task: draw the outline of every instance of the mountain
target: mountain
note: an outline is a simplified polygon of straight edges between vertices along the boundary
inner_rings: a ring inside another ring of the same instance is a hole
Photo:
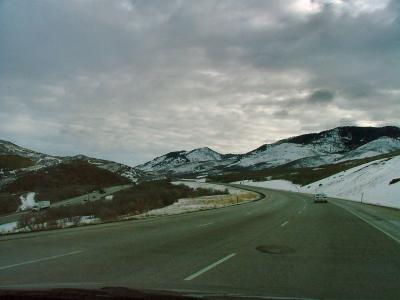
[[[147,175],[146,173],[138,169],[116,162],[89,157],[84,155],[68,156],[54,156],[38,152],[18,146],[8,141],[0,140],[0,185],[8,183],[25,174],[53,166],[63,163],[71,163],[75,161],[81,161],[86,162],[101,169],[104,169],[128,179],[133,182]]]
[[[361,127],[350,126],[346,127],[339,127],[317,133],[310,133],[281,140],[271,144],[265,144],[245,154],[221,154],[207,147],[200,148],[189,151],[177,151],[168,153],[143,164],[133,167],[111,161],[94,158],[82,155],[61,157],[49,155],[24,148],[7,141],[0,140],[0,173],[1,183],[14,179],[22,174],[62,163],[78,160],[87,162],[99,168],[105,169],[134,181],[140,178],[163,176],[168,175],[179,176],[217,175],[222,173],[239,172],[246,170],[262,170],[286,165],[292,168],[317,167],[323,165],[365,158],[387,153],[400,149],[400,128],[395,126],[379,127]]]
[[[203,147],[189,151],[181,151],[171,152],[156,158],[144,164],[136,166],[138,170],[156,172],[165,174],[170,173],[194,173],[208,171],[212,169],[232,163],[230,160],[231,155],[223,155],[207,147]]]
[[[136,167],[141,170],[163,174],[183,175],[204,174],[213,174],[244,170],[260,170],[289,164],[293,167],[315,167],[326,164],[330,164],[348,160],[359,159],[391,152],[400,148],[400,128],[395,126],[379,127],[363,127],[349,126],[347,127],[339,127],[321,132],[301,135],[281,140],[271,144],[265,144],[256,149],[244,154],[232,155],[224,155],[207,148],[201,148],[190,151],[184,151],[172,152],[156,158],[151,161]]]

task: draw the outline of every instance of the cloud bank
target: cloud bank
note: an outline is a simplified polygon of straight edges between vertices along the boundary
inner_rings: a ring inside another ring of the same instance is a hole
[[[62,155],[82,153],[135,165],[170,151],[207,146],[224,153],[246,152],[268,142],[311,131],[318,131],[342,125],[400,125],[400,61],[399,24],[400,6],[398,1],[368,0],[224,1],[148,1],[66,0],[54,1],[4,0],[0,5],[0,137],[43,152]]]

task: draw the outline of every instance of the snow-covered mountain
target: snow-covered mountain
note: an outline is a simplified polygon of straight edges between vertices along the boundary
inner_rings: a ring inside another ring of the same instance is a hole
[[[208,148],[202,148],[189,151],[181,151],[168,153],[142,165],[137,166],[138,169],[165,174],[173,174],[204,173],[213,174],[223,171],[228,171],[244,169],[259,170],[291,163],[292,167],[314,167],[348,160],[359,159],[391,152],[400,148],[400,127],[390,126],[378,128],[372,127],[352,127],[341,127],[316,133],[307,134],[289,138],[270,144],[266,144],[248,153],[236,155],[226,155],[220,154]]]
[[[19,146],[7,141],[0,140],[0,180],[8,182],[20,175],[47,167],[62,163],[67,163],[76,160],[82,160],[101,168],[106,169],[114,173],[118,174],[127,178],[134,182],[140,178],[147,175],[144,171],[119,163],[111,161],[94,158],[83,155],[69,156],[64,157],[58,156],[53,156],[28,149]],[[19,158],[29,159],[31,162],[28,166],[20,168],[19,167],[11,168],[1,168],[1,160],[12,157],[15,162]]]
[[[220,166],[225,166],[231,163],[230,155],[223,155],[207,147],[203,147],[189,151],[181,151],[171,152],[156,158],[144,164],[136,166],[136,168],[145,171],[164,173],[188,173],[209,171]]]
[[[207,147],[200,148],[189,151],[181,151],[171,152],[135,167],[130,167],[116,162],[88,157],[83,155],[67,157],[52,156],[27,149],[6,141],[0,141],[0,156],[11,156],[27,158],[31,163],[17,169],[5,169],[0,166],[4,178],[4,172],[18,173],[33,171],[41,168],[76,159],[83,160],[95,165],[126,177],[134,181],[138,178],[149,176],[161,176],[169,174],[176,175],[208,175],[245,170],[260,170],[289,164],[291,168],[306,167],[316,167],[327,164],[331,164],[374,156],[400,149],[400,127],[391,126],[378,128],[372,127],[356,127],[341,127],[316,133],[307,134],[289,138],[270,144],[266,144],[254,150],[244,154],[221,154]]]

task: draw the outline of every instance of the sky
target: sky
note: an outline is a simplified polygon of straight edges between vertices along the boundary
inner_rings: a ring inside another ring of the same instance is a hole
[[[135,165],[171,151],[184,150],[207,146],[221,153],[244,153],[264,144],[300,134],[319,131],[346,125],[369,126],[400,125],[400,0],[303,0],[237,1],[109,0],[36,0],[0,0],[0,138],[39,151],[55,155],[74,155],[78,153]]]

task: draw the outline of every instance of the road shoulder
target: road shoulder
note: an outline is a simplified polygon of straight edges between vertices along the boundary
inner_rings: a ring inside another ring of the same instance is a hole
[[[388,237],[395,241],[400,245],[400,210],[398,209],[377,206],[373,205],[357,203],[357,202],[339,199],[330,199],[329,201],[334,204],[346,210],[352,214],[370,225],[380,231]]]

